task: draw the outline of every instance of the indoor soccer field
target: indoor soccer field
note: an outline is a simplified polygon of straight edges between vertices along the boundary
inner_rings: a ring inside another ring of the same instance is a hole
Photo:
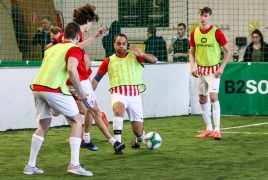
[[[94,124],[91,133],[92,141],[99,147],[99,151],[94,152],[87,149],[81,149],[80,154],[80,160],[84,167],[93,172],[94,176],[89,179],[110,180],[151,180],[155,179],[178,180],[204,180],[208,179],[219,180],[231,179],[262,180],[266,180],[268,176],[267,161],[268,163],[267,150],[268,146],[267,141],[268,116],[257,117],[251,116],[222,116],[221,132],[222,136],[222,140],[206,139],[198,139],[193,137],[205,128],[201,116],[181,116],[179,117],[172,117],[148,119],[145,120],[145,132],[153,131],[159,133],[162,138],[162,144],[160,148],[156,150],[148,150],[143,146],[139,149],[132,149],[131,144],[134,138],[129,121],[125,121],[122,140],[126,145],[122,155],[115,155],[110,144]],[[53,180],[58,179],[84,179],[87,177],[77,177],[66,172],[69,161],[69,144],[65,141],[69,134],[70,127],[55,127],[50,130],[47,135],[37,159],[37,166],[44,170],[44,174],[27,176],[22,173],[24,167],[28,160],[31,137],[34,131],[33,129],[10,131],[0,133],[0,144],[2,144],[0,154],[0,175],[0,179],[16,180],[19,179]]]
[[[144,81],[147,88],[142,95],[144,115],[144,132],[156,132],[162,137],[162,144],[158,150],[147,150],[143,144],[140,149],[132,149],[131,145],[135,139],[128,120],[124,121],[122,140],[126,145],[122,155],[115,155],[112,146],[96,126],[92,125],[91,134],[91,139],[99,148],[98,152],[80,148],[80,161],[83,166],[94,174],[90,179],[97,180],[268,180],[268,145],[267,141],[268,133],[268,83],[267,62],[245,63],[243,57],[247,46],[252,40],[251,33],[258,28],[263,33],[264,41],[268,42],[268,0],[131,0],[0,0],[0,102],[0,180],[65,180],[84,179],[88,178],[67,173],[67,167],[70,162],[70,145],[66,141],[70,134],[70,127],[65,119],[61,116],[53,117],[52,127],[48,132],[37,158],[37,166],[44,170],[44,174],[34,175],[24,175],[23,170],[28,161],[32,136],[38,124],[34,119],[36,112],[32,92],[29,87],[42,63],[42,56],[43,44],[33,45],[32,41],[42,24],[42,19],[47,16],[53,25],[64,29],[65,25],[73,20],[72,16],[75,9],[88,3],[96,7],[96,11],[100,18],[98,22],[94,22],[91,29],[83,35],[85,40],[89,38],[101,27],[105,27],[107,36],[111,30],[111,25],[115,20],[121,23],[121,32],[127,36],[129,44],[135,44],[145,52],[145,42],[148,38],[147,33],[148,26],[156,26],[156,35],[163,38],[167,48],[177,34],[178,23],[186,24],[185,38],[189,38],[191,32],[199,26],[198,9],[208,5],[213,11],[212,25],[222,30],[232,50],[232,54],[222,76],[219,97],[221,105],[221,141],[210,138],[196,139],[196,135],[201,133],[205,128],[198,99],[196,78],[191,77],[189,62],[175,62],[173,58],[174,52],[167,54],[165,61],[154,64],[145,64]],[[106,76],[96,91],[100,109],[106,112],[110,123],[110,132],[113,136],[112,122],[113,114],[110,104],[110,95],[108,91],[108,77]],[[102,36],[96,39],[85,51],[92,62],[92,80],[100,64],[105,57],[105,51],[103,47]],[[112,47],[114,41],[110,41]]]

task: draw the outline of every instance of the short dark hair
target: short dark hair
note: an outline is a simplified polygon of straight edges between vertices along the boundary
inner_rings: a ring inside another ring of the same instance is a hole
[[[211,8],[207,7],[204,7],[199,9],[199,14],[204,15],[202,14],[209,13],[207,14],[212,15],[212,11]]]
[[[186,25],[183,23],[179,23],[178,26],[183,26],[184,28],[185,29],[186,29]]]
[[[78,24],[74,22],[72,22],[68,23],[65,27],[64,32],[64,39],[75,39],[76,37],[80,32],[80,28]]]
[[[73,21],[80,25],[86,24],[88,20],[90,23],[91,21],[94,22],[98,22],[99,18],[99,17],[95,12],[96,7],[89,4],[84,5],[86,6],[79,7],[79,8],[74,10],[73,15]]]
[[[151,34],[156,35],[156,31],[157,31],[155,26],[149,26],[147,30],[147,32]]]
[[[258,34],[259,35],[261,39],[260,38],[260,42],[263,42],[264,41],[263,36],[260,30],[258,29],[254,29],[256,30],[252,31],[251,36],[253,36],[253,34]]]
[[[114,40],[114,44],[115,42],[117,37],[125,37],[127,41],[127,36],[124,34],[120,33],[116,35],[115,34]]]

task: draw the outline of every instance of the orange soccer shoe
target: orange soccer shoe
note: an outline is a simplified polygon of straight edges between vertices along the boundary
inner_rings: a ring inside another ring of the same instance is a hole
[[[213,139],[214,135],[214,131],[211,131],[205,130],[200,134],[195,136],[195,138],[205,138],[212,137]]]
[[[220,140],[222,138],[220,132],[219,131],[215,131],[214,136],[215,141],[216,140]]]
[[[102,119],[108,130],[110,127],[110,125],[107,119],[106,114],[106,113],[102,111],[101,114]]]

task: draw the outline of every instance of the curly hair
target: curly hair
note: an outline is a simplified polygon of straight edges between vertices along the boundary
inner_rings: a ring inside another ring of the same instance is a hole
[[[53,26],[50,30],[50,32],[54,34],[61,33],[62,32],[61,28],[60,28],[57,26]]]
[[[95,12],[96,7],[89,4],[85,4],[87,5],[78,8],[74,10],[73,15],[73,21],[80,25],[86,24],[88,20],[90,23],[91,21],[94,22],[98,22],[99,18],[99,17]]]

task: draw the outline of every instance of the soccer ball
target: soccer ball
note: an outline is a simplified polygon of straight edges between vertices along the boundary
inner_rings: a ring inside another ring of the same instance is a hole
[[[160,135],[158,133],[154,132],[150,132],[146,134],[143,141],[144,144],[147,149],[154,150],[158,149],[161,145],[162,143],[162,139]]]

